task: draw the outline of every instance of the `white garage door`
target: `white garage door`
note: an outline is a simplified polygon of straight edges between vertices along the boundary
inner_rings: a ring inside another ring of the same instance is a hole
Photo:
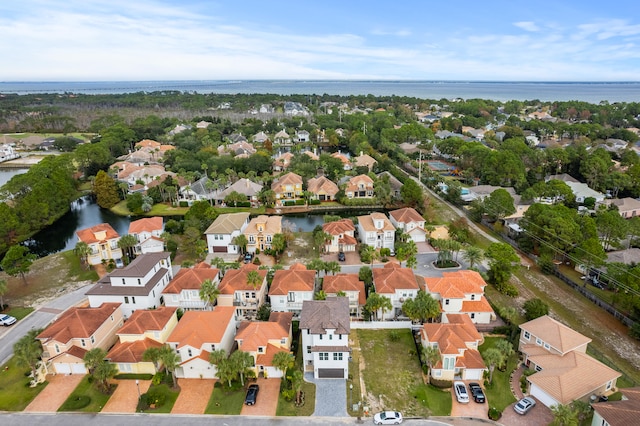
[[[71,368],[70,364],[64,363],[55,363],[54,365],[56,373],[59,374],[70,374],[71,372]]]
[[[481,380],[483,375],[483,370],[479,369],[465,369],[464,372],[463,380]]]
[[[536,385],[531,384],[530,391],[531,395],[535,397],[546,406],[550,407],[559,403],[553,398]]]
[[[87,374],[87,371],[84,365],[85,364],[77,363],[73,363],[75,364],[71,364],[71,373],[74,374]]]

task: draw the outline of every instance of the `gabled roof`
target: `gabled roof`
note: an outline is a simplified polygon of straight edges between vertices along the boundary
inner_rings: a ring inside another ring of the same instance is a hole
[[[235,182],[227,188],[220,192],[219,198],[223,199],[227,196],[233,192],[236,192],[247,196],[252,197],[259,193],[262,189],[263,185],[254,182],[246,178],[242,178]]]
[[[286,295],[290,291],[307,291],[314,292],[316,270],[307,270],[304,265],[298,263],[293,265],[287,270],[276,270],[269,292],[269,295]]]
[[[140,255],[128,265],[123,268],[114,270],[108,275],[105,277],[122,277],[126,278],[139,277],[145,277],[160,261],[170,258],[170,253],[166,252],[161,252],[157,253],[147,253]]]
[[[634,424],[640,416],[640,386],[633,388],[622,388],[620,391],[626,399],[619,401],[600,402],[591,404],[592,408],[607,422],[609,426],[628,426]]]
[[[302,185],[303,181],[301,176],[292,172],[290,172],[277,178],[271,185],[271,189],[278,193],[282,186],[287,185]]]
[[[335,334],[349,334],[350,330],[350,324],[349,303],[348,298],[342,297],[329,297],[325,300],[304,300],[300,316],[299,329],[308,329],[310,334],[326,334],[328,329],[333,329]]]
[[[274,216],[260,215],[252,219],[243,233],[247,235],[252,234],[258,233],[258,224],[264,224],[262,234],[267,235],[274,235],[282,231],[282,216]]]
[[[483,293],[486,285],[482,277],[478,272],[469,270],[462,270],[464,271],[444,272],[442,277],[425,277],[424,280],[427,287],[427,291],[431,293],[438,293],[443,298],[464,298],[465,294],[478,293]]]
[[[357,216],[358,222],[365,231],[370,232],[393,231],[396,229],[388,218],[382,213],[375,212],[368,215],[361,216]],[[375,227],[375,220],[381,220],[383,224],[381,229]]]
[[[179,294],[183,290],[189,289],[192,290],[199,290],[205,280],[217,281],[219,274],[219,269],[213,268],[181,268],[175,276],[162,292],[164,294]]]
[[[460,350],[467,349],[467,343],[479,343],[483,340],[469,316],[465,314],[449,314],[447,317],[448,323],[427,323],[423,324],[422,333],[424,338],[430,342],[437,342],[441,354],[458,354]]]
[[[143,361],[143,355],[146,350],[153,347],[155,348],[159,348],[163,346],[163,344],[149,338],[127,342],[117,342],[106,355],[106,359],[113,363],[137,363]]]
[[[119,234],[115,231],[111,225],[107,223],[102,223],[89,228],[83,229],[76,232],[79,240],[87,244],[91,244],[109,241],[112,239],[119,238]],[[103,232],[105,233],[105,237],[98,239],[96,235]]]
[[[273,366],[273,359],[275,355],[279,352],[285,352],[290,353],[289,349],[287,349],[273,345],[274,344],[267,344],[265,352],[257,355],[256,360],[257,365],[269,366]]]
[[[328,294],[334,294],[341,291],[346,292],[353,292],[355,291],[359,292],[358,297],[358,304],[363,306],[366,302],[366,295],[364,282],[360,280],[357,273],[341,273],[334,275],[326,275],[323,280],[323,290]]]
[[[547,315],[546,315],[519,325],[521,329],[530,333],[534,336],[539,338],[563,354],[565,354],[592,341],[593,340],[575,331]]]
[[[335,183],[324,176],[319,176],[321,177],[313,178],[308,180],[308,191],[309,191],[315,194],[322,193],[333,195],[337,194],[339,192],[339,188]]]
[[[288,338],[290,334],[293,313],[287,312],[282,312],[283,315],[273,316],[273,312],[268,321],[245,321],[241,322],[234,340],[243,341],[239,349],[248,352],[257,352],[258,347],[266,347],[270,341]]]
[[[216,306],[213,311],[186,311],[167,340],[167,342],[177,343],[178,347],[190,346],[196,348],[201,348],[206,343],[217,344],[221,342],[228,325],[235,314],[235,307]]]
[[[382,268],[375,268],[372,270],[373,274],[373,281],[376,293],[383,294],[395,293],[396,290],[409,289],[419,289],[418,282],[412,268],[403,268],[398,262],[389,262]]]
[[[236,213],[232,213],[222,214],[215,219],[205,232],[205,234],[230,234],[234,231],[239,231],[250,216],[250,213],[246,212],[240,212]]]
[[[116,311],[120,309],[121,303],[104,303],[98,307],[74,307],[70,308],[62,314],[50,325],[39,334],[36,338],[46,342],[52,340],[62,343],[66,343],[75,338],[90,338]]]
[[[378,162],[372,157],[367,154],[363,154],[355,158],[355,164],[357,167],[362,166],[368,167],[370,168]]]
[[[388,213],[399,223],[422,222],[426,221],[414,208],[408,207],[407,208],[403,208],[391,211]]]
[[[233,294],[237,291],[253,291],[260,290],[267,275],[267,270],[261,270],[256,264],[248,263],[243,265],[238,269],[233,269],[227,270],[219,286],[219,290],[221,294]],[[254,289],[253,285],[248,283],[247,278],[249,271],[256,271],[262,279],[256,288]]]
[[[322,226],[323,232],[327,233],[334,236],[344,234],[348,232],[355,232],[355,227],[351,219],[341,219],[341,220],[325,223]]]
[[[144,218],[134,221],[130,223],[128,233],[131,234],[138,234],[144,232],[150,232],[163,229],[163,221],[162,217],[156,216],[157,217]]]
[[[148,331],[162,331],[170,320],[176,313],[177,309],[176,307],[167,307],[163,306],[156,309],[150,310],[135,310],[130,317],[117,332],[118,335],[141,335]]]

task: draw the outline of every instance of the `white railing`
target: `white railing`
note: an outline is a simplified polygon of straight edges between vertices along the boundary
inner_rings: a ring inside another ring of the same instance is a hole
[[[352,321],[349,326],[353,329],[411,329],[412,325],[411,321]]]

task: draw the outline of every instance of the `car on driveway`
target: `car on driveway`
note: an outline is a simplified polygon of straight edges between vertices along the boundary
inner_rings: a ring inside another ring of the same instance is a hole
[[[253,254],[248,252],[247,252],[244,257],[244,264],[249,263],[253,261]]]
[[[465,384],[461,381],[455,381],[453,385],[456,398],[459,403],[468,403],[469,401],[469,397]]]
[[[16,318],[13,317],[8,315],[2,314],[0,314],[0,325],[7,326],[13,325],[16,321]]]
[[[346,256],[344,252],[339,252],[338,255],[338,260],[344,262],[346,260]]]
[[[253,405],[255,404],[257,399],[257,395],[259,391],[259,385],[257,384],[250,384],[248,388],[245,399],[245,404],[248,405]]]
[[[486,399],[482,389],[480,385],[478,383],[472,382],[473,383],[469,383],[468,387],[471,394],[473,398],[476,403],[484,403]]]
[[[394,411],[384,411],[374,415],[374,424],[398,424],[402,423],[403,419],[402,414],[398,412]]]
[[[530,411],[536,404],[535,400],[531,397],[526,397],[517,402],[514,406],[514,411],[518,413],[519,414],[523,415]]]

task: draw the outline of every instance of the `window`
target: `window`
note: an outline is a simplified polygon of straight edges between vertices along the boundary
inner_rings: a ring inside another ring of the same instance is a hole
[[[543,342],[542,341],[540,338],[536,338],[536,343],[538,346],[542,345]]]
[[[85,339],[81,339],[81,346],[83,347],[87,346],[86,345]]]
[[[472,301],[475,300],[475,294],[471,294],[471,299]]]
[[[192,356],[192,352],[191,348],[188,348],[187,350],[187,354],[190,359]]]
[[[526,331],[524,333],[524,337],[526,340],[530,340],[530,332]]]
[[[319,336],[319,340],[323,340],[323,336],[321,333]]]
[[[449,299],[445,299],[445,305],[449,305],[450,301]]]
[[[281,344],[284,344],[282,345],[286,344],[286,338],[282,338],[281,340]]]
[[[126,283],[124,277],[122,280],[122,284],[124,285]]]
[[[136,303],[135,298],[134,296],[131,297],[132,301],[132,304],[135,304]]]
[[[543,346],[544,346],[545,349],[550,350],[550,344],[549,344],[545,342]]]
[[[307,346],[307,353],[310,354],[311,352],[311,346]]]
[[[542,368],[538,365],[536,365],[535,370],[539,372],[540,371],[542,371]]]
[[[139,277],[137,280],[138,285],[141,285],[141,280]]]
[[[475,319],[475,313],[470,313],[470,317],[471,319]]]
[[[295,293],[293,292],[289,292],[288,294],[287,301],[290,302],[294,302],[295,300]]]
[[[455,358],[451,357],[446,357],[444,358],[443,369],[446,370],[453,370],[455,366]]]
[[[333,336],[332,334],[329,334],[329,340],[332,340]]]
[[[124,299],[125,304],[129,304],[129,297],[127,296],[125,296]]]
[[[606,387],[606,389],[607,391],[611,389],[612,387],[613,381],[608,381]]]
[[[94,336],[91,336],[90,340],[92,344],[95,343],[95,339]]]
[[[333,353],[333,360],[336,361],[342,361],[343,359],[343,353],[339,352],[337,353]]]
[[[320,352],[319,355],[319,360],[322,361],[328,361],[329,359],[329,354],[326,352]]]
[[[56,353],[60,353],[60,348],[58,344],[56,344],[54,345],[55,351]]]
[[[258,353],[264,353],[264,347],[258,347]]]

